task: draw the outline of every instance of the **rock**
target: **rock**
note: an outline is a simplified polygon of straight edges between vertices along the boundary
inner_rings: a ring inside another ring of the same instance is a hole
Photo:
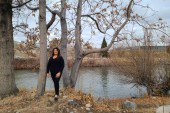
[[[89,103],[85,105],[88,109],[89,108],[91,107],[91,104]]]
[[[75,99],[73,100],[68,100],[68,105],[78,106],[79,108],[80,105]]]
[[[170,113],[170,105],[164,105],[166,106],[161,106],[156,109],[156,113]]]
[[[152,99],[158,99],[156,97],[152,97]]]
[[[135,110],[137,106],[136,103],[129,101],[126,100],[123,104],[123,108],[126,109],[131,109]]]
[[[92,110],[90,108],[86,108],[87,112],[88,111]]]

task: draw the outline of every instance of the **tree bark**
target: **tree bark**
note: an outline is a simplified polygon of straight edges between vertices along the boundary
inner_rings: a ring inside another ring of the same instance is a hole
[[[47,68],[47,37],[46,32],[47,28],[46,23],[46,0],[39,0],[39,21],[40,37],[40,68],[38,80],[37,93],[36,97],[37,96],[41,96],[44,95],[45,89],[46,80]]]
[[[81,36],[81,21],[82,5],[82,0],[79,0],[78,2],[77,11],[77,15],[76,13],[77,17],[76,24],[75,39],[75,60],[73,64],[73,66],[71,70],[70,81],[71,79],[70,83],[70,85],[73,89],[74,88],[78,77],[78,73],[83,57],[81,54],[81,44],[80,40]]]
[[[70,81],[70,85],[73,89],[75,87],[78,76],[79,69],[82,62],[83,58],[78,58],[80,59],[76,59],[74,62],[73,66],[71,70]]]
[[[0,97],[8,96],[8,95],[17,93],[18,92],[18,88],[16,87],[14,74],[13,70],[14,54],[14,46],[13,35],[12,18],[12,0],[0,0]]]
[[[68,73],[67,58],[67,30],[66,15],[66,0],[61,0],[61,14],[60,18],[61,28],[61,54],[63,57],[65,63],[65,67],[64,67],[62,75],[63,77],[63,86],[66,87],[69,85],[69,77]]]

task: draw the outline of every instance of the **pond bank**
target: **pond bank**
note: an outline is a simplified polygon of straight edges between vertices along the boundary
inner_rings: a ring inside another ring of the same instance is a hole
[[[39,59],[35,58],[15,58],[14,61],[14,69],[38,69],[39,67]],[[106,67],[113,66],[114,64],[114,63],[111,59],[107,58],[84,58],[84,59],[81,66],[88,67]],[[72,59],[68,59],[68,67],[71,67],[73,63],[74,60]]]
[[[170,104],[170,98],[168,97],[152,97],[132,98],[117,98],[111,99],[97,98],[97,99],[93,97],[89,94],[84,94],[84,93],[80,91],[76,91],[72,89],[63,89],[60,91],[61,93],[58,101],[56,103],[53,99],[54,92],[52,91],[45,92],[45,95],[39,98],[40,99],[35,99],[36,90],[24,90],[22,89],[16,96],[12,96],[1,99],[0,100],[0,113],[40,113],[38,112],[45,113],[72,113],[70,112],[79,113],[133,113],[131,112],[140,113],[153,113],[155,112],[157,107],[162,105],[166,105]],[[122,106],[125,101],[129,101],[135,103],[137,106],[133,109],[127,109]]]

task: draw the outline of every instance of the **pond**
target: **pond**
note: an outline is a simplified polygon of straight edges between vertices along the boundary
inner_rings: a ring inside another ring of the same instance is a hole
[[[123,81],[121,80],[126,78],[124,76],[117,73],[110,67],[82,67],[84,68],[80,68],[79,75],[76,85],[76,90],[80,90],[86,93],[90,93],[94,96],[96,97],[111,98],[131,97],[133,96],[136,97],[144,95],[146,92],[145,88],[141,87],[133,87],[134,85],[129,83],[129,84],[123,82]],[[15,75],[16,83],[18,88],[24,88],[28,89],[35,88],[37,87],[38,79],[38,69],[37,71],[29,70],[15,70]],[[51,78],[47,78],[46,85],[46,90],[54,90],[54,86]],[[61,77],[60,84],[60,88],[64,87],[63,86],[63,81]]]

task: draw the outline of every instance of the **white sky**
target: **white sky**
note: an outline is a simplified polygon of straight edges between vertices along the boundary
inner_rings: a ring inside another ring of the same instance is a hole
[[[158,20],[160,18],[162,18],[164,22],[166,22],[170,27],[170,13],[169,15],[170,9],[170,0],[142,0],[142,5],[147,6],[147,5],[153,9],[156,14],[153,16],[149,16],[154,12],[150,10],[146,11],[146,9],[140,7],[136,7],[135,6],[134,11],[141,15],[145,14],[145,12],[148,18],[146,19],[150,21],[150,22],[154,22]],[[100,47],[104,36],[101,34],[97,35],[93,38],[89,40],[93,43],[93,45],[96,47]],[[142,37],[143,35],[143,30],[140,28],[139,30],[139,26],[135,26],[134,28],[136,29],[136,34]],[[155,41],[154,44],[157,45],[164,45],[159,41],[161,40],[157,37],[157,38],[153,40]],[[118,46],[118,45],[120,46],[122,45],[123,46],[126,44],[122,42],[118,42],[120,43],[116,43],[113,45]],[[83,36],[89,36],[84,39],[88,40],[90,35],[89,33],[88,33],[84,33]],[[110,42],[110,38],[106,37],[106,41],[109,43]],[[170,29],[168,30],[170,31]],[[168,33],[170,34],[170,32]],[[102,38],[99,38],[100,37]]]
[[[150,7],[154,10],[158,12],[154,15],[156,16],[153,16],[147,19],[151,20],[149,21],[154,21],[161,17],[164,21],[166,21],[169,26],[170,24],[170,13],[169,15],[170,9],[170,0],[142,0],[142,4],[145,5],[151,6]],[[96,47],[100,47],[101,43],[103,39],[104,38],[100,38],[98,37],[103,37],[103,35],[102,34],[98,35],[97,35],[93,38],[91,40],[90,33],[88,32],[86,32],[81,35],[83,36],[85,41],[89,41],[88,40],[93,43],[94,46]],[[14,40],[19,41],[25,40],[26,39],[24,35],[20,34],[16,35],[14,35]],[[145,11],[140,8],[135,8],[135,11],[141,14],[145,12]],[[35,19],[28,19],[30,27],[31,26],[35,25],[32,23],[35,23]],[[150,13],[148,10],[147,14],[149,15]],[[48,14],[47,19],[48,21],[48,16],[52,17],[49,15]],[[52,35],[54,34],[52,34],[50,35],[53,37],[56,37]],[[108,39],[107,39],[108,41],[110,40]]]

